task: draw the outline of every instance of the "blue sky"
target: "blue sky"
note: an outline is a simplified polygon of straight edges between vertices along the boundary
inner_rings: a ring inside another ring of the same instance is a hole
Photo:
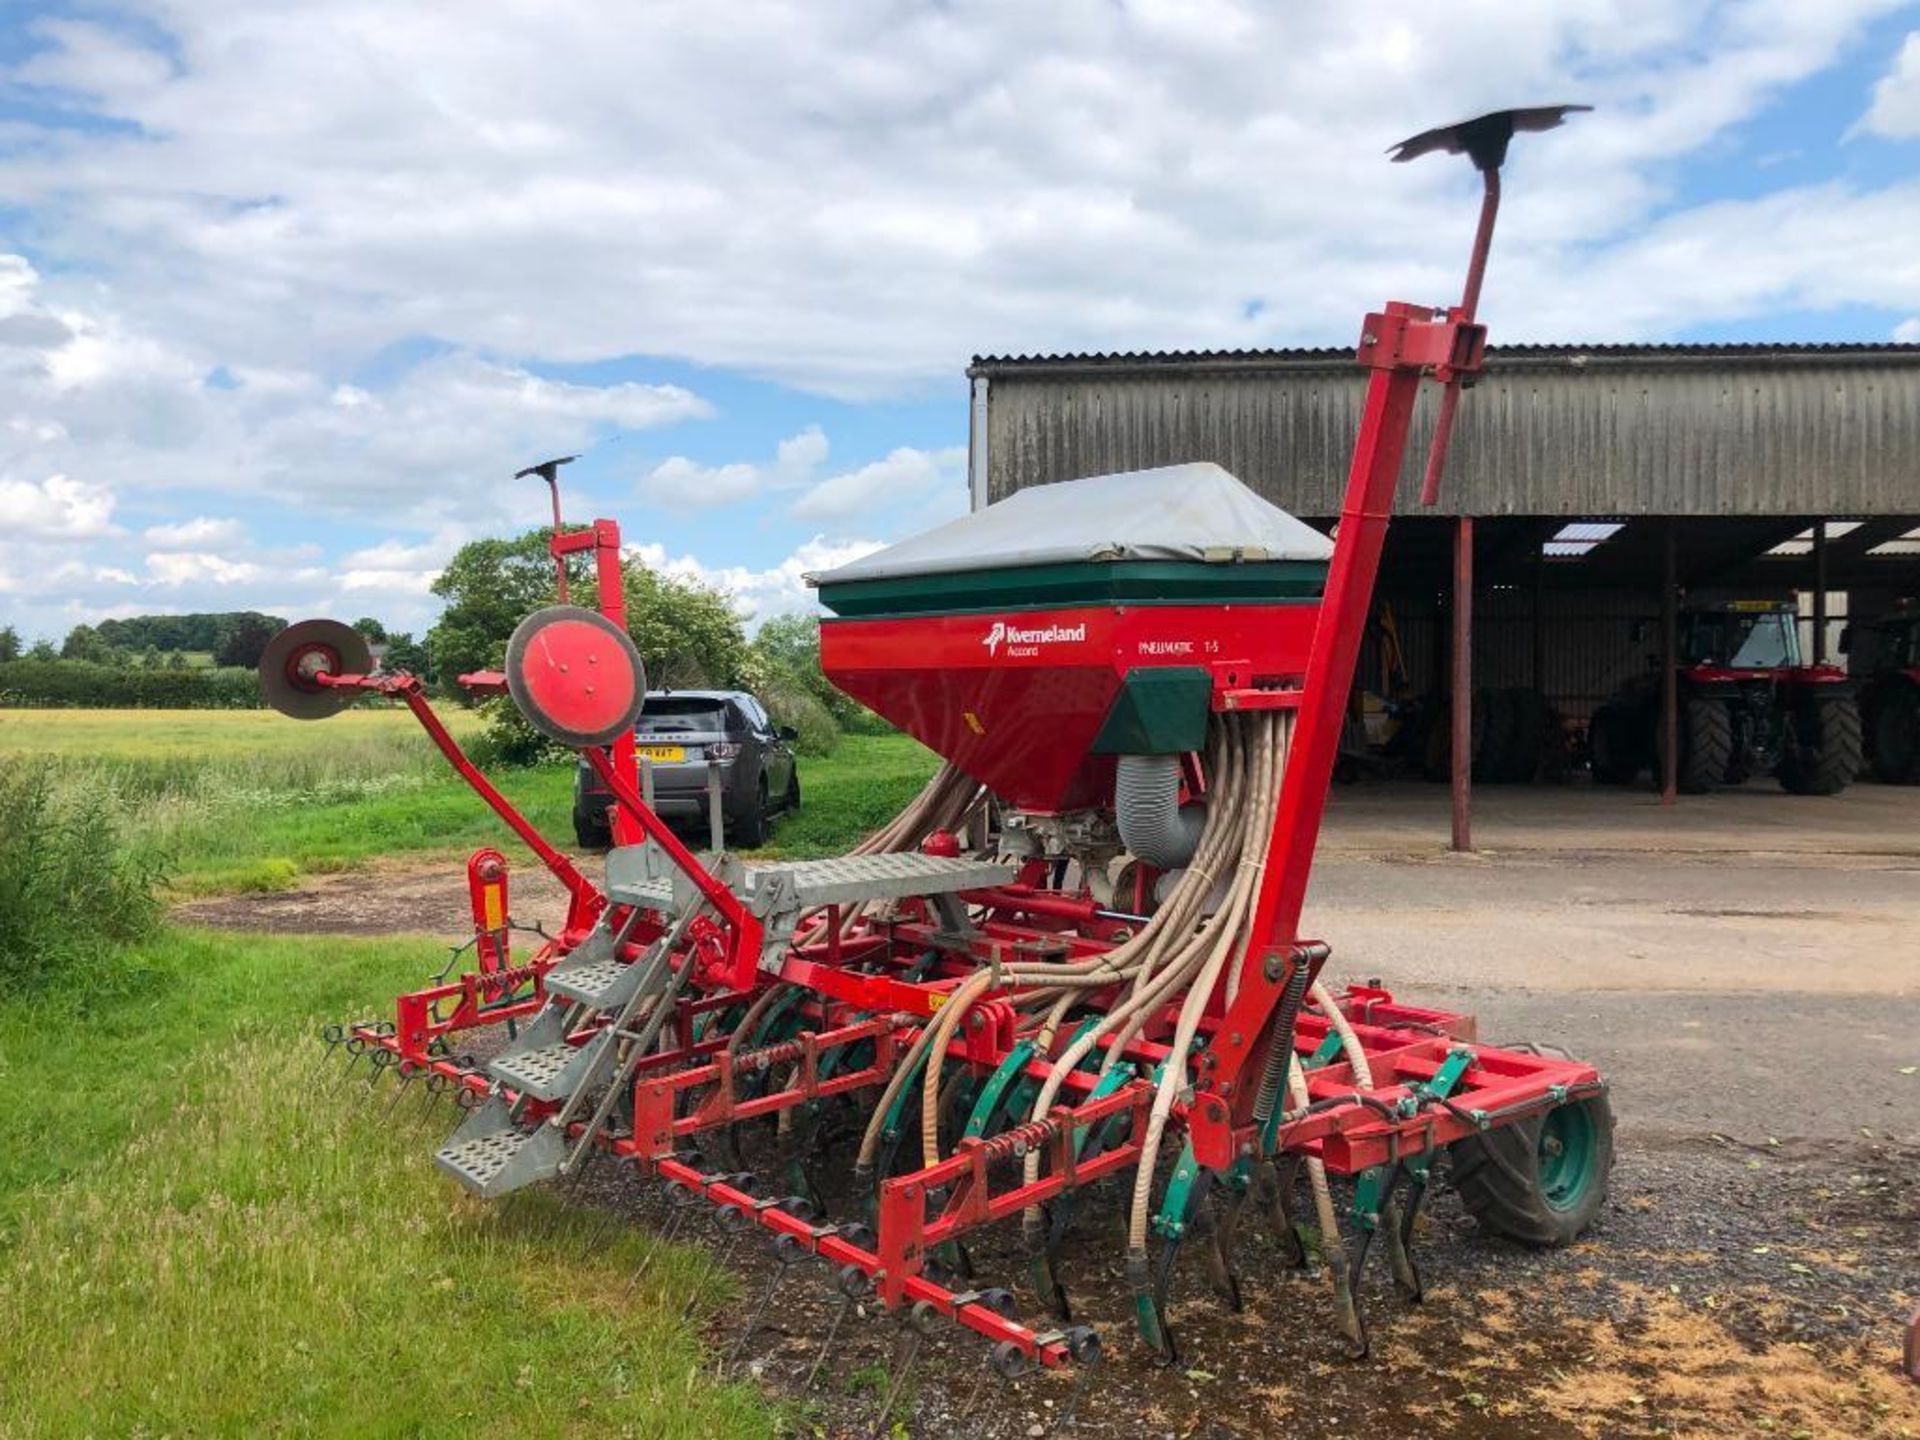
[[[461,541],[538,522],[543,497],[511,472],[550,453],[584,452],[569,474],[572,515],[614,514],[645,559],[731,588],[749,619],[808,604],[799,576],[964,509],[965,365],[973,353],[1349,343],[1358,315],[1389,295],[1433,301],[1452,293],[1470,220],[1472,179],[1464,166],[1382,164],[1385,145],[1429,124],[1513,103],[1589,100],[1596,114],[1517,149],[1485,313],[1497,341],[1920,339],[1920,6],[1895,0],[1483,0],[1472,6],[1212,0],[980,0],[513,5],[477,0],[458,11],[357,0],[95,0],[8,6],[0,20],[0,622],[50,637],[104,615],[241,606],[431,623],[430,578]]]

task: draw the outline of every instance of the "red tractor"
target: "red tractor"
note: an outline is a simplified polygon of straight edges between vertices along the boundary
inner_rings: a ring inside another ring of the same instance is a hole
[[[1678,789],[1691,794],[1740,783],[1755,775],[1771,774],[1792,794],[1837,795],[1859,772],[1862,760],[1862,720],[1853,682],[1837,666],[1801,664],[1797,613],[1792,602],[1741,600],[1690,607],[1680,616],[1678,686]],[[1592,718],[1588,737],[1593,776],[1602,783],[1629,784],[1645,770],[1661,773],[1661,680],[1656,668],[1627,682]]]
[[[1888,784],[1920,784],[1920,610],[1902,609],[1870,625],[1849,627],[1842,640],[1855,672],[1862,676],[1861,706],[1870,770],[1875,779]]]

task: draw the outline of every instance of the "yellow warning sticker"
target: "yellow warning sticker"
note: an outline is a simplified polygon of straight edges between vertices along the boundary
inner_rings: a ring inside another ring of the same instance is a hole
[[[985,726],[976,714],[971,711],[965,711],[962,716],[970,729],[978,736],[984,736],[986,732]]]
[[[483,902],[484,924],[487,929],[496,931],[502,928],[505,922],[503,906],[503,886],[487,886],[483,891]]]

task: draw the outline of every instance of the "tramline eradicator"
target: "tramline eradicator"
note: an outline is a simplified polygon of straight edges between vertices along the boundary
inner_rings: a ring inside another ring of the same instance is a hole
[[[1461,303],[1443,310],[1396,302],[1365,318],[1357,356],[1369,383],[1343,511],[1334,544],[1205,465],[1030,490],[823,578],[823,665],[837,684],[940,752],[946,763],[911,807],[846,857],[764,865],[690,852],[645,804],[631,746],[647,683],[622,615],[618,526],[554,529],[555,563],[591,557],[598,606],[558,605],[527,616],[511,638],[504,671],[460,677],[471,692],[508,695],[536,728],[582,755],[612,795],[614,845],[598,878],[546,842],[466,759],[412,676],[374,672],[360,637],[333,621],[304,622],[277,636],[261,666],[267,699],[288,714],[315,719],[372,694],[407,704],[451,763],[567,889],[565,924],[526,956],[514,952],[504,856],[483,850],[470,863],[476,968],[400,998],[393,1020],[329,1027],[330,1043],[457,1100],[466,1113],[436,1163],[472,1192],[490,1198],[613,1162],[666,1185],[676,1221],[708,1205],[734,1234],[769,1231],[780,1267],[816,1258],[841,1296],[878,1303],[923,1336],[949,1322],[984,1338],[999,1373],[1098,1358],[1100,1337],[1071,1316],[1068,1233],[1087,1193],[1108,1186],[1127,1216],[1127,1298],[1146,1344],[1174,1358],[1168,1307],[1177,1254],[1194,1250],[1226,1303],[1240,1302],[1234,1238],[1247,1206],[1266,1216],[1293,1264],[1319,1254],[1348,1348],[1366,1352],[1359,1283],[1375,1247],[1415,1299],[1414,1224],[1439,1162],[1482,1225],[1538,1246],[1569,1241],[1598,1211],[1611,1158],[1612,1117],[1596,1070],[1542,1049],[1480,1044],[1471,1017],[1411,1006],[1372,984],[1332,990],[1320,979],[1329,946],[1300,932],[1299,917],[1417,392],[1429,377],[1443,387],[1423,493],[1435,499],[1457,394],[1479,374],[1486,336],[1475,315],[1510,137],[1559,125],[1570,106],[1497,113],[1405,141],[1395,158],[1464,151],[1486,190]],[[1029,1262],[1020,1286],[964,1280],[981,1230],[1016,1220]]]

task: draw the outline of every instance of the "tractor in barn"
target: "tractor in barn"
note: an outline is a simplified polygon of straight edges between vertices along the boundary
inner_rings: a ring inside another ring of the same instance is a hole
[[[1699,794],[1770,774],[1789,792],[1805,795],[1837,795],[1857,776],[1862,760],[1861,717],[1853,681],[1837,666],[1802,664],[1796,608],[1791,601],[1738,599],[1690,605],[1679,614],[1677,684],[1678,790]],[[1645,770],[1661,773],[1664,741],[1662,681],[1656,668],[1626,682],[1590,719],[1588,745],[1593,777],[1604,784],[1630,784]]]
[[[1848,626],[1842,637],[1842,647],[1848,654],[1851,670],[1861,685],[1860,706],[1869,772],[1885,784],[1920,784],[1920,610],[1904,607],[1870,624]]]
[[[1415,1253],[1424,1198],[1444,1178],[1484,1229],[1537,1247],[1570,1243],[1600,1212],[1614,1148],[1606,1085],[1596,1068],[1542,1045],[1487,1043],[1471,1016],[1406,1003],[1374,982],[1336,986],[1323,976],[1331,946],[1301,927],[1308,882],[1416,399],[1429,381],[1442,386],[1422,496],[1434,503],[1458,392],[1481,371],[1486,336],[1475,314],[1511,136],[1558,126],[1569,106],[1499,113],[1415,137],[1395,157],[1465,152],[1483,177],[1484,199],[1461,304],[1441,310],[1396,301],[1365,317],[1356,358],[1369,380],[1336,541],[1265,502],[1216,465],[1185,465],[1029,489],[816,579],[823,606],[822,665],[835,684],[938,752],[944,764],[909,808],[844,857],[757,864],[688,850],[648,802],[632,751],[647,678],[624,624],[620,527],[562,523],[555,475],[554,555],[561,601],[522,620],[498,670],[460,677],[472,693],[507,696],[544,735],[577,752],[611,800],[612,847],[596,876],[548,842],[466,758],[413,677],[372,672],[363,639],[334,621],[303,622],[276,637],[260,667],[266,700],[287,714],[317,720],[369,695],[397,701],[568,894],[566,918],[528,942],[509,905],[506,856],[486,849],[471,859],[472,968],[400,997],[392,1015],[328,1027],[331,1048],[460,1109],[435,1163],[472,1194],[490,1199],[611,1169],[647,1187],[676,1235],[705,1215],[730,1247],[760,1236],[776,1266],[731,1352],[750,1346],[777,1288],[810,1274],[839,1301],[808,1377],[819,1374],[848,1315],[890,1312],[905,1337],[875,1431],[885,1434],[902,1373],[930,1335],[980,1337],[997,1374],[1098,1362],[1105,1323],[1132,1323],[1153,1356],[1176,1359],[1172,1309],[1189,1255],[1224,1306],[1240,1308],[1246,1274],[1241,1219],[1262,1217],[1274,1234],[1268,1264],[1322,1273],[1346,1350],[1366,1354],[1372,1254],[1411,1300],[1423,1293]],[[567,562],[591,558],[596,604],[566,604]],[[1117,1267],[1087,1253],[1117,1223],[1125,1237]],[[1010,1257],[1022,1283],[975,1273]]]

